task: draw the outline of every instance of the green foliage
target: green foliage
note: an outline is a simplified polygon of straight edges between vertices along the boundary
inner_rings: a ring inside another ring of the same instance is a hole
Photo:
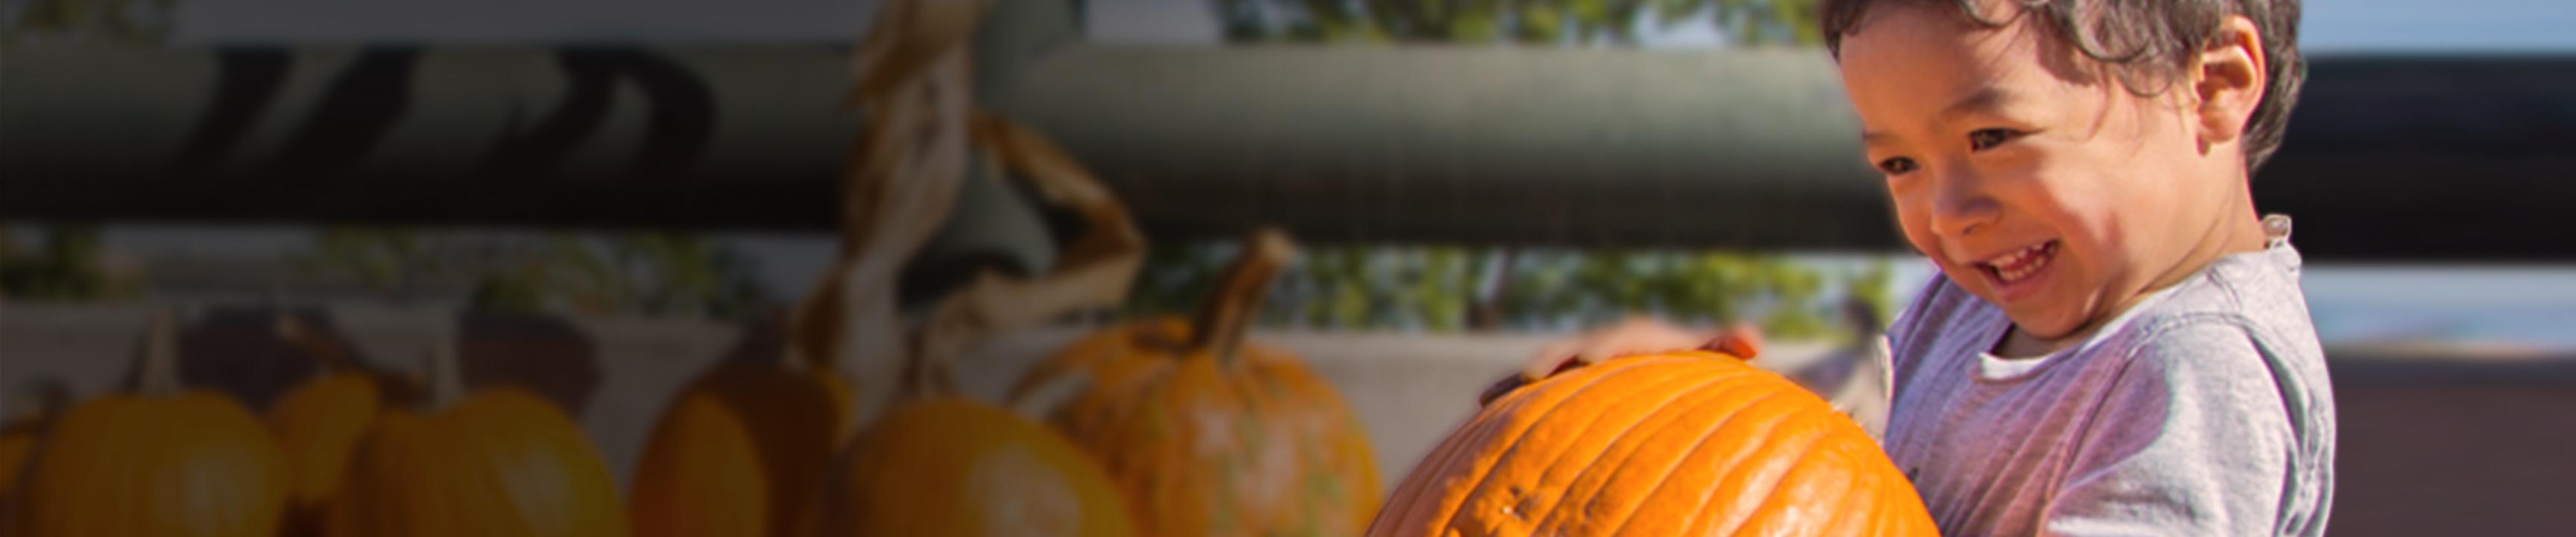
[[[753,314],[767,305],[769,293],[756,280],[757,267],[747,258],[692,234],[635,232],[602,237],[557,233],[534,240],[424,233],[400,229],[337,227],[317,232],[314,252],[303,261],[310,272],[345,274],[402,302],[417,298],[429,282],[471,280],[470,307],[483,310],[529,312],[557,309],[594,314],[695,315],[734,317]]]
[[[1648,30],[1670,30],[1688,24],[1706,24],[1737,45],[1782,44],[1812,45],[1821,42],[1816,28],[1817,0],[1211,0],[1229,41],[1239,42],[1327,42],[1510,43],[1537,45],[1637,45]]]
[[[106,264],[100,230],[95,225],[52,225],[42,233],[43,239],[33,251],[21,251],[5,229],[0,229],[0,295],[13,300],[46,301],[76,301],[127,298],[138,295],[141,285],[138,278],[114,273]]]
[[[1651,314],[1688,324],[1709,325],[1750,320],[1775,337],[1802,339],[1839,337],[1849,330],[1840,320],[1842,299],[1856,297],[1886,307],[1893,270],[1886,260],[1875,260],[1858,269],[1838,269],[1781,255],[1728,252],[1531,249],[1393,246],[1309,245],[1302,257],[1281,274],[1264,305],[1263,323],[1324,329],[1447,332],[1467,330],[1574,330],[1636,314]],[[1127,308],[1130,315],[1189,314],[1204,300],[1237,248],[1230,242],[1159,244],[1149,256]]]

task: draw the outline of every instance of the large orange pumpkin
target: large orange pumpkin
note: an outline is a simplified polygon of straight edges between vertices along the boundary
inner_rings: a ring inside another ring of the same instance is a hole
[[[424,372],[429,381],[418,404],[387,407],[364,435],[328,508],[327,536],[430,536],[621,537],[628,534],[617,491],[603,459],[578,425],[545,398],[517,387],[487,387],[465,395],[452,346],[441,343],[431,354]]]
[[[1244,342],[1243,333],[1271,279],[1295,253],[1284,233],[1265,230],[1255,233],[1195,322],[1181,319],[1150,320],[1112,329],[1076,342],[1034,370],[1015,391],[1015,399],[1043,398],[1064,386],[1088,386],[1052,411],[1049,420],[1102,460],[1123,490],[1139,503],[1144,533],[1156,535],[1346,535],[1363,530],[1379,506],[1378,476],[1368,437],[1337,392],[1288,352]]]
[[[76,536],[273,537],[287,502],[289,471],[280,447],[267,428],[236,400],[219,392],[181,387],[177,373],[177,347],[173,315],[164,311],[151,319],[130,393],[106,396],[78,405],[56,419],[37,452],[18,512],[22,537]]]
[[[787,535],[819,489],[835,449],[851,429],[852,400],[850,383],[825,360],[813,359],[791,340],[774,360],[757,360],[757,354],[736,355],[696,378],[669,404],[653,431],[635,472],[628,514],[637,536],[751,536]]]
[[[293,314],[280,313],[274,328],[279,338],[316,359],[320,368],[315,377],[296,387],[272,403],[266,416],[287,455],[292,477],[287,535],[311,535],[319,533],[324,505],[336,490],[351,453],[382,409],[384,397],[383,377],[355,360],[349,348]]]
[[[1933,524],[1910,483],[1857,425],[1796,384],[1720,353],[1689,351],[1615,359],[1578,369],[1511,391],[1469,420],[1428,455],[1392,494],[1369,536],[1492,535],[1935,535]]]

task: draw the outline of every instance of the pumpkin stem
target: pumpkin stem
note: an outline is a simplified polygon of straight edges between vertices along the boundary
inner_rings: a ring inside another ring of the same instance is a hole
[[[133,386],[135,392],[142,395],[169,395],[178,393],[183,389],[179,373],[179,353],[176,329],[176,312],[164,309],[154,312],[147,322],[146,333],[138,351],[138,361],[135,367]]]
[[[425,403],[428,410],[443,411],[462,399],[464,390],[460,362],[456,350],[456,344],[452,341],[442,339],[432,343],[424,358],[423,371],[427,386]]]
[[[1244,241],[1241,253],[1227,271],[1200,312],[1188,348],[1192,354],[1211,353],[1230,365],[1237,360],[1243,337],[1276,275],[1297,256],[1296,247],[1282,230],[1266,227],[1253,231]]]

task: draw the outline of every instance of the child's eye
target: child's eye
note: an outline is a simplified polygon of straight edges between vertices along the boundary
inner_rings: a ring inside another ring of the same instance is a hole
[[[1970,133],[1969,138],[1972,150],[1980,151],[1991,148],[2018,137],[2022,134],[2021,132],[2002,128],[1988,128],[1976,130]]]
[[[1916,162],[1906,157],[1895,157],[1879,161],[1876,166],[1881,172],[1890,175],[1899,175],[1913,171],[1918,167]]]

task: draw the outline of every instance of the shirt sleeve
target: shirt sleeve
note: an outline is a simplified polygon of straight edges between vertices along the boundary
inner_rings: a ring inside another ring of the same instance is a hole
[[[2290,478],[2294,434],[2278,382],[2245,329],[2220,321],[2202,320],[2147,333],[2110,385],[2086,425],[2083,439],[2073,451],[2067,479],[2042,511],[2042,534],[2077,536],[2138,535],[2274,535]]]

